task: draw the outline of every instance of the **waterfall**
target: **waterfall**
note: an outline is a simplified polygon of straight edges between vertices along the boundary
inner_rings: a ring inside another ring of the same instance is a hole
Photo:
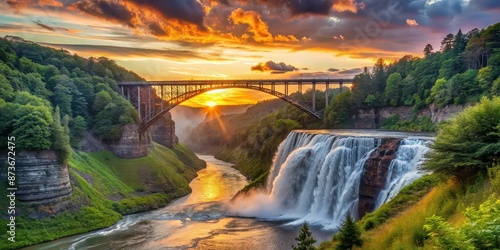
[[[424,160],[424,156],[429,150],[427,143],[427,141],[418,139],[403,139],[396,154],[396,158],[390,163],[386,182],[383,190],[382,190],[377,198],[376,207],[379,207],[391,199],[404,187],[422,176],[423,171],[419,169]]]
[[[277,220],[289,219],[293,225],[301,224],[304,220],[311,224],[320,225],[325,229],[336,229],[343,220],[348,212],[353,216],[357,217],[360,181],[365,166],[365,162],[381,143],[381,139],[377,138],[327,134],[312,134],[307,132],[293,131],[288,136],[279,146],[274,158],[269,174],[265,191],[256,191],[245,197],[237,199],[230,209],[238,216],[254,217]],[[423,175],[418,169],[422,156],[428,149],[423,140],[403,139],[401,143],[395,160],[391,161],[386,186],[377,199],[377,207],[392,198],[403,187]]]

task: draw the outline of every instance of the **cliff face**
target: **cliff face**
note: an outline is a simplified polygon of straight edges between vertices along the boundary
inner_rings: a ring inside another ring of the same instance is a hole
[[[49,203],[71,195],[72,190],[69,178],[68,170],[68,166],[63,166],[57,161],[57,157],[53,151],[19,151],[16,156],[16,172],[17,187],[16,196],[20,201],[34,203]],[[7,179],[5,167],[1,163],[2,167],[1,177],[5,180]],[[5,158],[0,158],[3,164],[8,160]],[[8,154],[1,154],[3,156]]]
[[[401,139],[385,138],[381,140],[381,144],[366,161],[364,171],[361,179],[359,193],[359,197],[358,218],[363,217],[368,212],[373,211],[377,197],[381,190],[384,188],[388,173],[389,166],[392,160],[396,158],[396,153],[399,147]]]
[[[354,122],[354,129],[375,129],[380,127],[380,122],[395,115],[399,115],[400,120],[407,120],[412,118],[413,114],[411,106],[402,106],[398,107],[389,107],[366,109],[361,109],[357,110],[353,118]],[[431,105],[418,111],[417,115],[418,119],[424,116],[429,116],[433,123],[444,121],[450,118],[454,115],[460,112],[464,109],[471,105],[448,105],[444,107],[439,108],[434,105]]]
[[[79,149],[85,152],[97,152],[105,150],[110,150],[116,155],[121,158],[138,158],[147,156],[147,148],[153,146],[152,142],[154,141],[166,147],[172,147],[179,142],[175,132],[175,123],[171,118],[170,113],[167,113],[155,123],[142,135],[139,131],[139,125],[135,124],[129,124],[124,127],[123,130],[121,139],[117,141],[109,143],[104,143],[90,133],[86,133],[80,144]]]
[[[172,147],[178,143],[178,139],[175,133],[175,122],[173,121],[170,113],[166,113],[166,114],[162,116],[159,120],[150,127],[149,132],[150,130],[152,140],[164,146],[168,147]]]
[[[152,146],[151,135],[148,133],[141,134],[139,131],[139,125],[135,124],[126,124],[123,129],[122,136],[119,141],[113,142],[108,145],[110,150],[117,156],[121,158],[138,158],[147,156],[147,147]]]

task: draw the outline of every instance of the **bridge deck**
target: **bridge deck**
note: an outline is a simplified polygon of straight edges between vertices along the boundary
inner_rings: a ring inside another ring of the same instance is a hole
[[[117,84],[120,86],[128,86],[161,85],[196,85],[219,84],[257,84],[282,85],[286,84],[290,85],[299,84],[310,84],[317,83],[315,84],[328,83],[349,83],[353,81],[353,79],[257,79],[236,79],[234,80],[179,80],[157,81],[151,81],[129,82],[121,82]]]

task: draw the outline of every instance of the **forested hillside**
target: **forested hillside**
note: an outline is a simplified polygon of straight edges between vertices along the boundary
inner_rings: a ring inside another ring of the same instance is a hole
[[[460,30],[455,34],[448,34],[443,38],[440,49],[434,49],[429,43],[423,50],[424,57],[417,57],[408,55],[396,61],[388,63],[382,59],[378,60],[371,71],[366,68],[363,73],[355,76],[354,85],[351,92],[347,92],[333,100],[325,113],[325,126],[330,127],[349,127],[355,107],[374,108],[388,106],[412,106],[415,113],[425,105],[435,105],[439,108],[449,104],[461,104],[478,102],[482,96],[490,96],[500,95],[500,22],[485,29],[480,30],[476,28],[465,33]]]
[[[99,58],[84,58],[77,55],[72,55],[67,51],[48,48],[14,37],[7,37],[0,40],[0,148],[6,147],[7,136],[15,136],[17,145],[19,150],[43,150],[52,149],[59,153],[61,161],[66,161],[70,148],[69,142],[75,148],[84,133],[88,129],[103,140],[113,140],[120,137],[123,125],[135,122],[138,117],[137,113],[130,103],[118,94],[117,82],[126,81],[143,80],[140,76],[119,66],[113,61],[103,57]]]

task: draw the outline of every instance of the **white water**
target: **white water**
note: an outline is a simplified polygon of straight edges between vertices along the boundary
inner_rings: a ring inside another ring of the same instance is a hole
[[[380,143],[380,139],[371,137],[338,136],[330,134],[313,134],[297,131],[291,133],[279,147],[274,160],[267,182],[267,190],[254,192],[247,196],[238,198],[230,208],[236,216],[255,217],[274,220],[291,219],[290,224],[295,225],[300,224],[306,221],[311,224],[320,226],[327,230],[336,229],[343,220],[348,212],[355,217],[357,213],[360,181],[364,168],[365,162]],[[386,185],[377,201],[377,207],[391,199],[405,186],[419,178],[422,174],[418,169],[424,153],[428,150],[423,140],[417,139],[403,139],[395,159],[390,166]]]
[[[396,157],[389,166],[388,173],[384,189],[380,193],[375,204],[377,208],[391,199],[404,187],[410,184],[417,179],[421,177],[424,173],[420,168],[420,167],[424,160],[424,155],[429,151],[428,142],[423,140],[415,139],[403,139],[396,154]]]

